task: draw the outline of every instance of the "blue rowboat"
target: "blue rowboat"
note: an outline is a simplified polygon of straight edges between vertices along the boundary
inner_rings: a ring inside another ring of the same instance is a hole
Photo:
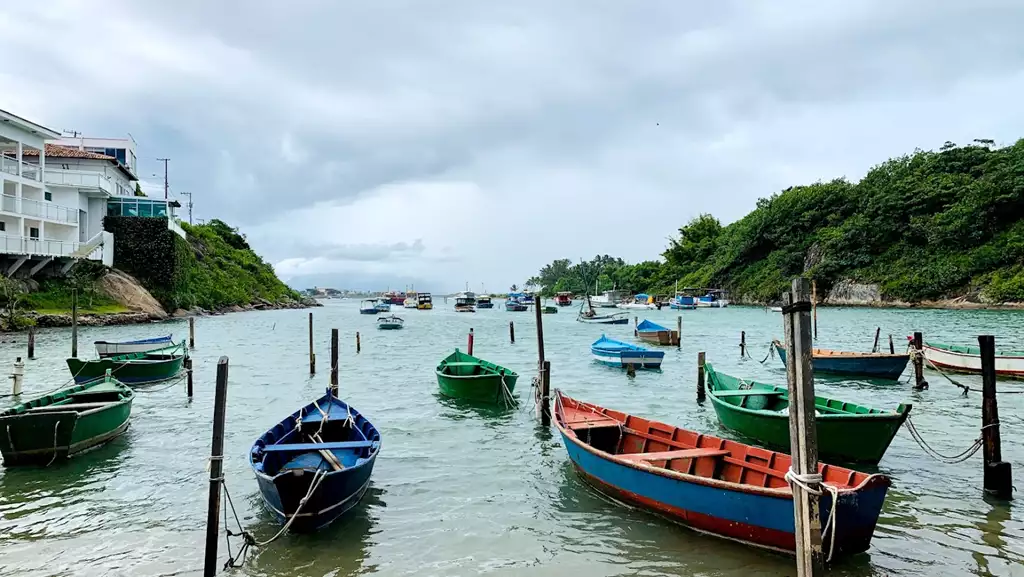
[[[659,369],[662,363],[664,352],[651,350],[643,347],[608,338],[604,334],[592,344],[591,351],[595,360],[610,366],[621,367],[632,365],[637,368]]]
[[[94,343],[98,356],[105,357],[136,353],[143,353],[173,345],[172,335],[169,335],[145,339],[121,341],[95,341]]]
[[[814,348],[812,352],[812,369],[816,373],[890,380],[898,380],[905,368],[909,360],[909,354],[870,353],[837,351],[828,349]],[[773,345],[784,367],[786,363],[786,355],[785,346],[777,340],[773,340]]]
[[[280,523],[286,524],[292,532],[310,532],[328,525],[356,505],[368,487],[374,463],[381,444],[380,434],[366,418],[336,397],[328,389],[325,395],[281,421],[256,440],[250,451],[250,460],[264,502]],[[307,502],[300,508],[300,503],[304,498]]]
[[[646,509],[698,531],[766,549],[790,553],[795,550],[793,498],[785,475],[792,462],[788,455],[683,429],[575,400],[555,390],[555,422],[574,467],[590,485],[620,501]],[[867,551],[891,480],[885,475],[863,473],[826,464],[818,464],[826,489],[819,501],[824,551],[834,559]],[[836,514],[829,523],[834,505],[833,495],[837,496]]]

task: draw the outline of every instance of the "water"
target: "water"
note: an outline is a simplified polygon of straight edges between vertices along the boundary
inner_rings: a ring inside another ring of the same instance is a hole
[[[373,316],[357,314],[357,303],[334,301],[314,312],[318,374],[308,378],[307,311],[252,312],[197,319],[196,398],[187,403],[183,385],[137,396],[129,433],[95,452],[45,469],[0,469],[0,575],[195,575],[202,570],[214,377],[219,355],[231,357],[225,465],[226,480],[244,526],[263,540],[279,529],[262,507],[246,457],[253,440],[272,424],[323,392],[329,378],[329,327],[341,329],[341,395],[375,422],[385,439],[368,494],[351,515],[316,535],[284,537],[251,557],[235,575],[269,576],[428,575],[792,575],[791,559],[690,532],[653,516],[609,503],[578,480],[556,435],[538,426],[529,408],[509,412],[470,408],[438,397],[433,368],[454,346],[464,347],[469,327],[476,328],[475,353],[522,373],[517,394],[526,401],[536,358],[534,315],[494,309],[470,315],[451,312],[441,302],[434,311],[396,311],[407,320],[405,330],[376,332]],[[1024,518],[1019,505],[991,504],[981,497],[981,457],[950,467],[928,458],[902,430],[878,468],[895,479],[870,550],[832,569],[832,575],[1024,575]],[[685,311],[683,349],[668,349],[663,372],[641,372],[635,377],[590,362],[589,345],[603,331],[628,339],[632,327],[576,324],[572,308],[544,317],[547,357],[552,363],[552,385],[580,399],[723,436],[711,408],[695,404],[696,351],[704,349],[717,370],[782,383],[785,375],[777,358],[760,365],[771,337],[782,337],[781,315],[754,308]],[[820,345],[869,351],[876,325],[903,345],[903,335],[922,328],[929,339],[965,343],[982,333],[997,334],[997,347],[1024,347],[1024,315],[1012,312],[827,309],[819,311]],[[980,393],[964,398],[936,373],[928,373],[931,390],[914,393],[910,385],[817,381],[820,392],[881,408],[912,401],[914,422],[932,446],[950,455],[962,451],[980,433]],[[69,350],[69,330],[52,328],[37,334],[37,360],[26,364],[26,392],[44,392],[70,377],[62,360]],[[1013,463],[1018,482],[1024,472],[1022,439],[1024,394],[999,397],[1004,459]],[[177,339],[187,335],[186,322],[81,329],[81,353],[92,356],[92,340],[136,338],[173,331]],[[5,372],[25,349],[24,335],[8,336],[0,348],[0,365]],[[665,310],[640,315],[673,327],[677,312]],[[738,345],[741,329],[756,360],[740,360]],[[509,344],[508,321],[515,320],[517,343]],[[1002,390],[1024,390],[1024,384],[1000,382]],[[362,354],[355,354],[355,331],[362,332]],[[973,388],[981,387],[977,377],[960,377]]]

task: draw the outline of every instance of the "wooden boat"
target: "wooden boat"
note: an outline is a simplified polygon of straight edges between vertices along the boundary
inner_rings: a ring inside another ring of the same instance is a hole
[[[309,532],[328,525],[356,505],[368,487],[374,464],[381,445],[381,436],[375,427],[360,413],[333,395],[328,387],[325,395],[282,420],[256,440],[250,451],[250,461],[264,502],[280,523],[287,524],[292,532]]]
[[[643,341],[659,345],[677,345],[679,337],[676,331],[667,328],[645,319],[636,326],[636,337]]]
[[[417,298],[417,309],[422,310],[430,310],[433,308],[432,303],[432,298],[430,293],[418,293]]]
[[[449,397],[475,401],[498,403],[509,402],[519,375],[514,371],[456,350],[444,359],[436,368],[436,375],[441,394]]]
[[[670,308],[674,310],[693,310],[697,308],[696,299],[695,297],[686,295],[676,295],[672,301],[670,301]]]
[[[706,289],[706,294],[697,298],[696,304],[698,308],[724,308],[728,306],[729,302],[725,296],[725,291],[718,289]]]
[[[479,309],[490,309],[494,307],[491,297],[486,295],[483,295],[476,298],[476,307]]]
[[[379,317],[377,320],[377,328],[380,330],[398,330],[404,328],[404,320],[394,315],[387,317]]]
[[[639,346],[609,338],[603,334],[591,346],[592,357],[599,362],[610,366],[621,367],[632,365],[637,368],[657,369],[661,367],[664,355],[664,351],[655,351]]]
[[[589,484],[618,500],[649,510],[697,531],[766,549],[791,553],[795,550],[793,499],[785,474],[791,463],[789,455],[697,433],[573,399],[555,390],[555,423],[574,467]],[[826,555],[832,554],[833,560],[868,550],[890,481],[885,475],[867,474],[827,464],[818,464],[824,483],[837,490],[838,502],[834,523],[827,523],[834,505],[831,491],[825,491],[820,500],[821,526],[830,528],[821,536]],[[834,549],[829,548],[835,530]]]
[[[621,300],[622,291],[610,290],[609,291],[605,291],[601,294],[597,294],[590,298],[591,304],[593,307],[602,308],[615,308]]]
[[[923,342],[922,346],[924,355],[927,360],[941,370],[966,373],[981,374],[980,348],[976,347]],[[997,377],[1020,379],[1024,378],[1024,352],[1004,350],[995,350],[995,365]],[[913,337],[908,337],[911,342]]]
[[[892,380],[898,380],[905,368],[909,358],[909,354],[871,353],[836,351],[828,349],[814,348],[812,352],[812,368],[815,373],[849,376],[858,376],[868,378]],[[774,340],[773,345],[784,366],[786,362],[785,346],[779,340]]]
[[[455,295],[456,299],[455,310],[457,312],[475,312],[475,302],[476,304],[475,294],[470,292],[464,292]]]
[[[553,305],[544,305],[541,310],[542,314],[554,314],[558,313],[558,308]]]
[[[615,307],[622,309],[638,309],[649,310],[660,309],[659,305],[653,302],[653,298],[644,293],[636,294],[633,301],[627,301],[618,303]]]
[[[144,353],[136,353],[90,360],[67,358],[66,362],[76,383],[84,383],[102,377],[108,369],[118,381],[131,385],[144,384],[168,379],[174,377],[181,371],[186,352],[184,339],[180,344]]]
[[[108,371],[103,377],[62,389],[14,406],[0,412],[0,450],[5,466],[34,465],[46,465],[57,459],[67,458],[105,443],[124,432],[128,427],[134,393],[131,389],[112,377]]]
[[[629,322],[628,313],[622,312],[600,315],[596,311],[591,304],[591,299],[588,294],[586,298],[582,304],[576,320],[588,324],[626,324]]]
[[[170,346],[173,343],[171,334],[154,338],[123,341],[95,341],[94,343],[98,356],[103,357],[113,356],[125,354],[145,352]]]
[[[556,293],[554,299],[557,306],[571,306],[573,293],[565,291]]]
[[[359,310],[360,314],[370,314],[374,315],[379,314],[376,305],[376,301],[372,300],[363,300],[360,304],[360,308]]]
[[[886,411],[862,406],[852,403],[815,396],[818,451],[821,459],[848,462],[878,463],[911,411],[912,404],[900,404],[895,411]],[[722,425],[774,449],[788,451],[790,447],[788,404],[788,391],[786,387],[747,381],[714,371],[712,364],[705,364],[707,379],[707,393]]]

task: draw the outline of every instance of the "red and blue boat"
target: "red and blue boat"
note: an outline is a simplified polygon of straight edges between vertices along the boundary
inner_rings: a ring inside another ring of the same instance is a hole
[[[859,377],[886,380],[898,380],[904,371],[909,360],[909,354],[875,353],[839,351],[829,349],[815,348],[812,351],[812,368],[814,373],[842,376]],[[785,347],[779,340],[774,340],[773,345],[782,363],[786,365],[786,352]]]
[[[620,501],[644,508],[695,530],[761,548],[792,553],[795,549],[793,495],[785,476],[791,464],[789,455],[695,432],[571,399],[556,389],[555,394],[555,422],[573,464],[581,476],[596,489]],[[825,491],[820,501],[822,543],[833,559],[867,551],[891,480],[885,475],[863,473],[826,464],[818,464],[824,483],[837,490],[838,504],[833,502],[831,491]],[[828,523],[833,507],[837,507],[832,523]]]

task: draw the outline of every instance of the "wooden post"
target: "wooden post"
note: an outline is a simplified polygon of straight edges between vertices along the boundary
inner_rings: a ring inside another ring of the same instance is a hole
[[[78,346],[77,348],[78,336],[77,330],[78,328],[78,320],[77,305],[78,303],[77,288],[72,288],[72,347],[71,356],[77,358]]]
[[[470,356],[474,355],[473,354],[474,344],[474,329],[470,328],[469,330],[467,346],[467,351]]]
[[[880,327],[877,326],[873,344],[872,353],[875,353],[879,352]]]
[[[893,341],[892,334],[888,334],[889,340],[889,344],[890,354],[895,354],[894,344]]]
[[[677,343],[676,341],[677,349],[681,347],[681,343],[682,317],[680,314],[677,318]]]
[[[551,416],[550,407],[550,361],[544,360],[543,365],[541,378],[540,401],[538,407],[540,411],[540,418],[542,426],[550,426],[550,420]]]
[[[541,306],[540,308],[541,299],[539,295],[534,297],[535,311],[535,315],[537,330],[538,352],[538,368],[542,368],[545,360],[544,340],[542,316]]]
[[[334,328],[331,333],[331,357],[330,380],[332,395],[337,396],[338,392],[339,379],[338,370],[339,346],[339,333],[338,329]],[[357,334],[357,353],[358,351],[358,332]]]
[[[741,339],[739,347],[740,345],[741,358],[745,357],[746,355],[745,335],[745,331],[741,331]]]
[[[792,462],[791,469],[796,476],[818,475],[818,458],[813,375],[811,370],[812,344],[812,333],[808,284],[807,278],[795,278],[792,283],[792,290],[783,295],[784,313],[787,382],[790,402],[789,423]],[[791,482],[794,505],[797,575],[801,577],[816,577],[823,574],[824,568],[819,501],[819,496],[811,493],[798,484]],[[806,485],[819,490],[822,483],[806,481]]]
[[[999,499],[1012,500],[1013,487],[1010,463],[1001,460],[1001,440],[996,392],[995,348],[993,335],[982,335],[978,337],[980,352],[983,389],[982,390],[983,451],[984,463],[984,489],[985,493]]]
[[[193,349],[195,345],[195,317],[189,317],[189,348]]]
[[[190,356],[186,356],[184,360],[185,367],[187,379],[187,398],[192,400],[193,394],[193,361]]]
[[[361,351],[361,339],[360,334],[357,330],[356,335],[356,351],[358,355]]]
[[[515,342],[515,334],[514,325],[513,321],[509,321],[509,329],[510,341],[513,345]]]
[[[816,281],[812,279],[811,283],[812,291],[812,297],[813,323],[813,337],[816,341],[818,337],[817,322],[817,302]]]
[[[220,497],[223,469],[223,448],[225,431],[226,401],[228,381],[228,357],[222,355],[218,362],[217,369],[212,444],[210,462],[209,492],[205,559],[204,566],[204,577],[214,577],[218,571],[217,554],[217,549],[219,538]]]
[[[915,384],[914,389],[919,390],[928,389],[928,384],[923,375],[923,336],[921,332],[914,332],[913,339],[913,346],[915,353],[913,356],[915,379]]]
[[[636,337],[638,334],[638,316],[634,316],[634,336]]]
[[[636,368],[634,363],[626,363],[625,368],[627,377],[636,377]]]
[[[34,359],[35,339],[35,326],[29,326],[28,331],[28,351],[27,356],[29,360]]]
[[[698,352],[697,363],[698,374],[697,375],[697,399],[698,403],[703,403],[706,395],[705,388],[705,352]]]
[[[308,315],[309,350],[309,361],[310,375],[315,375],[315,358],[313,329],[313,314],[311,311]]]

